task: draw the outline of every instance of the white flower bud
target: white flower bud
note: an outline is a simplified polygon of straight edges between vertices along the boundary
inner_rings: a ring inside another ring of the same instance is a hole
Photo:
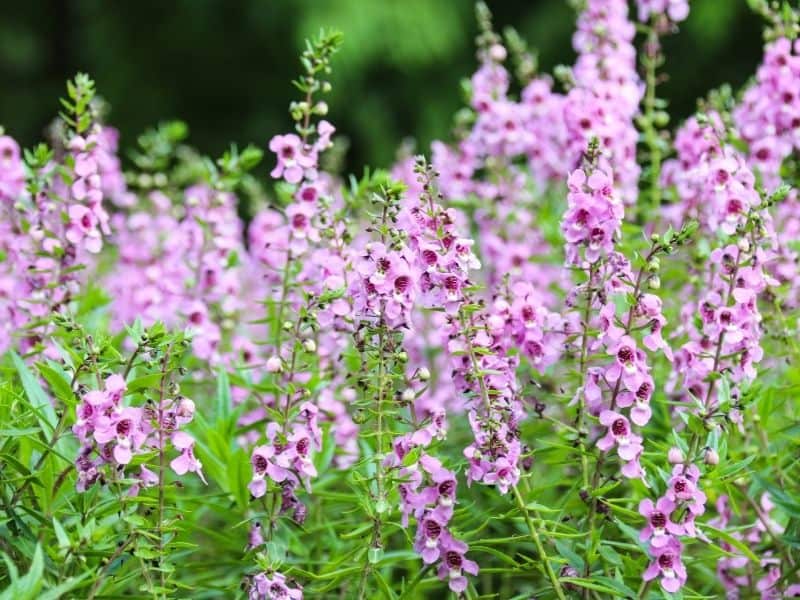
[[[277,356],[272,356],[267,360],[266,365],[267,371],[271,373],[279,373],[282,369],[282,363],[281,359]]]
[[[303,343],[303,347],[307,352],[312,353],[316,352],[317,347],[315,341],[312,339],[306,339]]]
[[[706,448],[704,456],[704,461],[706,465],[713,466],[719,464],[719,456],[717,452],[712,448]]]
[[[430,371],[425,367],[422,367],[418,369],[417,375],[420,381],[427,381],[430,379],[431,375]]]
[[[684,462],[684,456],[682,451],[678,448],[673,446],[668,453],[668,459],[671,464],[679,464]]]

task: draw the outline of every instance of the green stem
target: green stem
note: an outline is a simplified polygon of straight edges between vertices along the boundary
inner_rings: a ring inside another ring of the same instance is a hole
[[[526,522],[532,539],[537,549],[540,558],[543,564],[545,573],[552,584],[557,597],[561,600],[566,600],[566,597],[559,581],[551,566],[547,555],[537,530],[532,521],[529,512],[519,491],[515,484],[512,488],[517,505],[524,517]],[[538,515],[533,515],[538,519]]]

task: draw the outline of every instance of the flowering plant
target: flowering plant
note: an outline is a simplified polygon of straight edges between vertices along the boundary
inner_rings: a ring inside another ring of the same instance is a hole
[[[0,475],[1,598],[204,597],[266,599],[335,598],[751,598],[800,597],[800,476],[798,469],[800,266],[799,261],[800,13],[752,1],[767,23],[764,59],[753,80],[740,94],[711,93],[695,115],[672,131],[658,88],[663,36],[676,35],[690,11],[687,0],[638,0],[633,11],[624,0],[585,0],[577,17],[575,65],[540,74],[517,33],[496,34],[487,6],[478,3],[477,66],[452,139],[433,143],[429,157],[401,154],[394,165],[347,178],[330,165],[339,143],[325,97],[342,34],[327,31],[307,42],[289,113],[295,128],[265,141],[267,169],[259,147],[232,148],[215,161],[190,147],[183,122],[163,123],[140,137],[128,163],[119,159],[117,133],[103,120],[91,78],[81,74],[71,81],[49,141],[26,151],[0,130]]]

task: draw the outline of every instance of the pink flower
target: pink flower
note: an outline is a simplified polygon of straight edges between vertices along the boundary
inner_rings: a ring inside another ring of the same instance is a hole
[[[278,161],[276,166],[271,172],[271,176],[276,179],[281,177],[291,184],[297,184],[305,177],[313,174],[316,166],[316,151],[304,148],[302,140],[295,134],[275,135],[270,141],[269,148],[272,152],[276,153]]]
[[[193,451],[194,443],[193,439],[191,444],[184,448],[179,456],[170,462],[170,466],[177,475],[182,475],[188,472],[195,472],[203,482],[207,484],[202,471],[202,463],[195,457]]]
[[[643,499],[639,505],[639,513],[647,519],[647,526],[641,531],[640,540],[645,541],[650,540],[652,548],[659,548],[668,544],[674,535],[679,535],[683,533],[683,528],[671,520],[671,515],[676,508],[676,504],[672,501],[665,497],[661,497],[655,505],[650,499]]]
[[[443,554],[443,561],[438,570],[438,575],[441,580],[446,580],[450,589],[457,594],[463,593],[466,589],[468,583],[466,577],[462,574],[467,573],[473,575],[477,575],[478,571],[478,564],[466,558],[465,554],[468,548],[467,544],[454,538],[445,532],[442,536],[441,550]]]
[[[653,557],[653,561],[643,574],[643,580],[648,581],[660,576],[660,583],[665,591],[673,593],[679,590],[685,583],[687,578],[687,574],[684,566],[681,560],[681,544],[675,538],[671,538],[669,542],[659,547],[651,547]]]

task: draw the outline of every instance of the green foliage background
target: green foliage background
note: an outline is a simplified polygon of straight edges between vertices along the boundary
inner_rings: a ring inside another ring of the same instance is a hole
[[[191,124],[191,141],[205,153],[219,155],[231,141],[263,145],[270,136],[287,129],[286,108],[294,92],[286,83],[295,75],[301,40],[323,27],[341,29],[345,34],[345,46],[335,62],[330,118],[351,141],[346,168],[359,173],[364,164],[386,165],[405,136],[413,136],[423,148],[436,137],[447,137],[455,110],[461,105],[459,81],[474,70],[473,38],[476,30],[472,0],[145,0],[109,3],[102,0],[33,0],[0,3],[0,121],[28,148],[41,136],[52,114],[52,99],[61,92],[64,80],[80,70],[91,73],[112,109],[109,120],[122,131],[124,147],[131,147],[136,135],[162,118],[179,118]],[[725,81],[737,88],[751,76],[761,56],[761,20],[748,10],[746,0],[692,0],[692,11],[680,34],[667,39],[667,82],[659,92],[671,101],[673,118],[682,118],[693,111],[696,99]],[[541,69],[550,71],[554,65],[572,63],[571,37],[575,15],[567,0],[489,0],[499,30],[512,24],[539,53]]]

